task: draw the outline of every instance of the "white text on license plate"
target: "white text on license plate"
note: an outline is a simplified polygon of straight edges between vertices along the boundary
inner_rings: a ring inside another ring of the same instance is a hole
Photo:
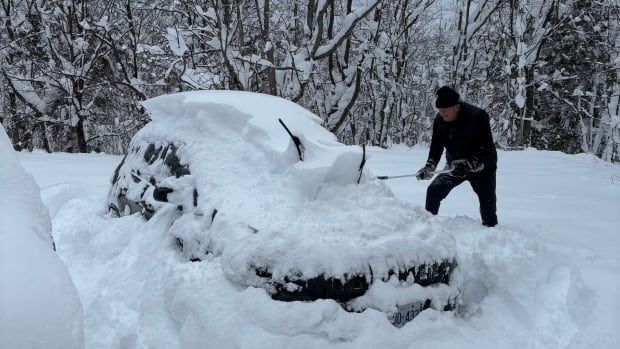
[[[401,305],[397,305],[397,311],[389,315],[388,314],[388,318],[393,325],[397,327],[402,327],[408,322],[412,320],[416,316],[424,309],[425,302],[423,301]]]

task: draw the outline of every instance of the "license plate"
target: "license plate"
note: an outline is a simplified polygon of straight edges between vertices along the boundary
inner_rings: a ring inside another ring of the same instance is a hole
[[[399,328],[403,326],[407,323],[411,321],[415,317],[422,311],[426,309],[430,306],[430,302],[421,301],[402,305],[397,305],[397,311],[393,313],[388,315],[388,319],[394,326]]]

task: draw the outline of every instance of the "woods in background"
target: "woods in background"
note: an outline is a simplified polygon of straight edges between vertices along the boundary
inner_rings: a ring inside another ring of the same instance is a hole
[[[16,149],[43,149],[47,151],[124,153],[132,135],[149,120],[138,102],[160,94],[199,89],[226,89],[252,91],[280,96],[305,106],[321,117],[325,126],[347,144],[368,144],[385,147],[398,143],[410,145],[429,141],[434,110],[434,90],[444,84],[453,85],[465,99],[490,111],[495,139],[500,148],[511,149],[532,146],[572,153],[588,151],[608,161],[620,161],[620,9],[619,0],[382,0],[306,0],[302,2],[253,0],[106,0],[0,0],[0,119]]]

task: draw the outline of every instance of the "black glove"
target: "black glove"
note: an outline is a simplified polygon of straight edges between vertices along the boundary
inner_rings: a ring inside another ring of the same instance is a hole
[[[475,160],[459,159],[460,160],[455,160],[450,163],[451,170],[450,175],[456,177],[460,178],[464,178],[468,173],[480,172],[484,168],[483,164]]]
[[[432,178],[436,167],[436,163],[432,160],[429,159],[424,167],[419,170],[416,174],[416,178],[419,180],[428,180]]]

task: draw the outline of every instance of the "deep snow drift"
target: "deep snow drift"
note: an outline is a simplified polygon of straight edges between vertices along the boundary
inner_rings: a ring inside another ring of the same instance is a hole
[[[277,347],[317,347],[348,348],[360,347],[441,348],[620,348],[620,299],[619,219],[620,183],[611,181],[610,176],[620,173],[620,166],[607,164],[588,156],[529,150],[522,152],[499,152],[498,208],[500,226],[484,230],[480,225],[474,192],[465,184],[454,190],[442,207],[439,217],[429,217],[430,221],[455,231],[459,261],[465,273],[464,298],[466,304],[460,317],[427,309],[401,329],[394,328],[382,313],[370,309],[360,314],[346,313],[333,300],[308,303],[285,303],[272,301],[263,289],[239,287],[225,280],[220,259],[196,263],[186,262],[173,247],[173,243],[157,220],[146,222],[136,216],[114,219],[106,215],[103,204],[114,168],[122,158],[95,154],[20,154],[21,160],[43,189],[42,196],[52,215],[53,229],[59,253],[66,261],[85,308],[86,341],[89,348],[164,348],[229,347],[252,348]],[[372,149],[368,166],[377,174],[395,175],[413,172],[426,161],[427,149],[394,148],[388,151]],[[396,196],[422,206],[427,182],[402,179],[388,182]]]
[[[65,265],[53,250],[52,226],[48,212],[41,200],[39,188],[30,174],[25,172],[14,151],[4,128],[0,124],[0,297],[0,348],[84,348],[82,308],[77,293]]]

